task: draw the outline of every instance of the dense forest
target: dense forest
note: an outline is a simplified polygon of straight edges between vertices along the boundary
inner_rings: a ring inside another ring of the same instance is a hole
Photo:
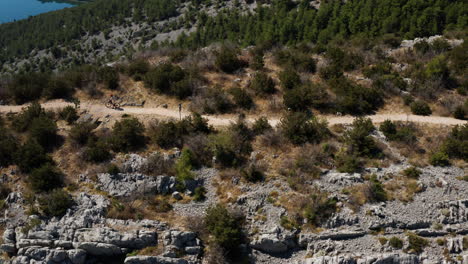
[[[304,1],[296,5],[291,1],[284,0],[274,2],[272,6],[266,7],[259,7],[254,14],[239,14],[235,8],[213,17],[209,17],[202,14],[199,20],[199,30],[188,37],[182,37],[179,41],[179,45],[186,46],[202,46],[217,40],[230,40],[235,42],[239,41],[244,45],[249,45],[266,41],[285,44],[293,44],[303,41],[325,43],[335,38],[345,39],[350,36],[375,37],[390,33],[396,34],[409,39],[440,34],[445,30],[465,29],[468,25],[468,5],[463,1],[449,1],[431,0],[427,1],[413,0],[389,0],[379,1],[375,0],[353,1],[322,1],[319,11],[309,5],[309,1]]]
[[[462,0],[449,1],[433,0],[425,1],[417,0],[379,1],[375,0],[353,1],[323,1],[318,10],[307,1],[295,2],[289,0],[273,1],[264,1],[252,12],[241,11],[237,8],[225,9],[210,16],[205,12],[209,6],[218,7],[226,2],[214,1],[190,1],[191,5],[184,14],[185,23],[178,26],[188,28],[196,26],[197,30],[188,36],[183,34],[174,45],[184,47],[200,47],[216,41],[229,40],[244,46],[267,41],[284,44],[293,44],[301,42],[316,42],[324,44],[333,39],[345,39],[352,36],[365,38],[376,37],[391,33],[406,38],[412,38],[440,34],[447,30],[453,31],[465,29],[468,25],[468,5]],[[186,1],[154,0],[121,1],[113,0],[99,0],[72,8],[40,15],[21,21],[0,25],[0,46],[4,47],[0,52],[0,62],[5,63],[19,57],[29,56],[32,51],[56,47],[57,45],[66,46],[73,49],[76,44],[73,40],[77,40],[84,36],[107,32],[115,25],[128,25],[132,23],[155,22],[179,15],[181,4]],[[242,3],[236,1],[233,6],[238,6]]]

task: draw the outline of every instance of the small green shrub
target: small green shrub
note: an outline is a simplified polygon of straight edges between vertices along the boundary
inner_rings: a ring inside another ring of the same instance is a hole
[[[61,77],[52,77],[44,88],[42,94],[45,98],[50,99],[58,98],[62,98],[66,99],[71,97],[73,92],[73,89],[68,81]]]
[[[95,129],[96,125],[89,122],[84,122],[86,123],[80,123],[74,124],[71,128],[69,132],[69,137],[71,141],[81,146],[83,146],[88,142],[90,138],[94,137],[94,135],[92,131]]]
[[[413,233],[407,233],[407,236],[409,244],[407,249],[409,252],[413,252],[418,254],[422,253],[425,247],[429,245],[429,241]]]
[[[58,217],[62,216],[66,213],[67,209],[71,207],[73,203],[73,200],[69,194],[61,189],[55,189],[46,194],[39,199],[40,208],[44,213],[46,215],[50,217]]]
[[[432,154],[429,161],[431,165],[435,166],[446,167],[444,166],[449,166],[450,164],[449,156],[445,153],[443,151],[439,151]]]
[[[360,162],[359,158],[354,155],[347,154],[343,153],[343,154],[337,156],[336,159],[336,163],[337,169],[339,172],[346,173],[354,173],[360,171],[362,167],[361,160]]]
[[[194,196],[193,197],[194,201],[199,202],[204,201],[206,198],[206,189],[202,186],[195,188],[194,192]]]
[[[57,131],[58,129],[55,121],[44,115],[33,119],[33,120],[29,128],[30,135],[40,144],[45,148],[50,148],[56,142],[57,136]]]
[[[229,90],[229,93],[233,96],[233,100],[236,105],[240,108],[245,109],[251,109],[254,105],[252,98],[245,90],[238,87],[234,87]]]
[[[79,116],[75,108],[71,106],[67,106],[60,111],[59,114],[60,119],[64,120],[69,124],[71,124],[76,121],[79,117]]]
[[[258,95],[272,94],[275,93],[276,89],[275,88],[275,84],[272,78],[267,75],[266,73],[260,72],[256,74],[255,75],[250,84],[250,89],[251,89]]]
[[[158,66],[151,70],[146,73],[144,77],[144,81],[146,86],[151,89],[159,93],[165,94],[173,96],[177,96],[180,100],[192,95],[193,90],[189,81],[190,74],[178,66],[176,65],[166,63]]]
[[[264,132],[272,129],[272,127],[269,123],[267,118],[263,116],[256,120],[252,126],[252,131],[255,135],[259,135],[264,133]]]
[[[397,249],[402,249],[403,247],[403,241],[399,238],[394,236],[389,239],[389,245],[394,248]]]
[[[289,113],[281,119],[280,128],[284,136],[290,140],[294,144],[302,144],[308,142],[314,143],[318,143],[329,135],[329,132],[326,121],[322,121],[315,118],[311,117],[304,113],[298,112]]]
[[[116,122],[113,127],[112,135],[110,139],[111,147],[114,151],[119,151],[126,152],[137,149],[141,147],[145,144],[145,139],[143,134],[145,130],[144,125],[136,118],[125,118],[120,121]]]
[[[430,108],[428,104],[423,101],[413,101],[415,102],[411,103],[410,107],[413,114],[418,115],[427,116],[432,114],[432,110]]]
[[[299,74],[291,68],[288,68],[283,71],[279,73],[279,78],[281,85],[284,90],[289,90],[299,86],[301,84],[301,80]]]
[[[414,167],[410,167],[404,170],[403,169],[403,174],[407,177],[415,179],[418,179],[419,177],[422,173],[419,169],[413,166]]]
[[[83,157],[86,161],[90,162],[97,163],[103,162],[109,160],[112,156],[108,145],[106,141],[102,139],[99,139],[91,138],[88,142],[85,149]]]
[[[32,103],[32,104],[25,108],[23,108],[21,112],[13,118],[12,125],[15,130],[19,132],[24,132],[28,130],[31,125],[33,120],[39,117],[46,115],[45,111],[44,110],[39,103],[35,102]]]
[[[5,167],[14,163],[15,155],[15,153],[18,149],[18,139],[14,136],[4,127],[3,128],[0,124],[0,133],[3,137],[0,137],[0,166]]]
[[[28,178],[28,182],[32,190],[38,192],[49,191],[56,188],[61,187],[63,183],[63,174],[59,170],[59,169],[49,163],[48,163],[38,168],[33,170]]]
[[[385,120],[381,125],[379,129],[380,129],[387,138],[392,138],[395,134],[396,136],[397,130],[396,126],[392,121],[388,120]]]
[[[249,182],[253,182],[253,183],[261,181],[264,179],[264,175],[263,171],[256,166],[252,164],[241,170],[241,174],[243,178],[247,180]]]
[[[180,189],[184,189],[185,187],[185,181],[192,180],[193,180],[195,176],[192,170],[194,159],[193,154],[189,149],[185,148],[182,151],[181,157],[178,159],[175,165],[176,174],[176,178],[178,183],[180,187]]]
[[[465,120],[466,118],[466,112],[464,107],[463,106],[459,106],[454,110],[453,114],[454,118],[462,120]]]
[[[16,163],[19,167],[21,171],[27,173],[47,163],[51,163],[52,159],[47,155],[44,149],[36,140],[30,139],[23,145],[19,149],[16,153],[15,157]]]
[[[367,197],[370,202],[383,202],[387,200],[387,194],[384,189],[382,183],[377,179],[376,175],[372,175],[371,177],[368,185],[369,189],[368,197]]]
[[[109,164],[109,165],[107,169],[107,173],[111,175],[118,175],[116,174],[120,173],[120,169],[116,164],[113,163]]]
[[[208,208],[204,219],[208,232],[213,236],[215,242],[225,249],[229,251],[234,250],[242,243],[242,218],[234,215],[230,212],[222,205],[218,204],[218,205]]]
[[[235,49],[226,47],[222,47],[215,60],[215,64],[218,69],[226,73],[232,73],[241,68],[247,65],[246,64],[246,63],[238,58],[237,56],[237,52]]]

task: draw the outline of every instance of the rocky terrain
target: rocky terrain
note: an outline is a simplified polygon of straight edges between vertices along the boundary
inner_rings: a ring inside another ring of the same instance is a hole
[[[319,179],[309,184],[331,192],[338,201],[338,210],[317,230],[285,228],[281,219],[288,216],[288,212],[269,198],[274,191],[285,195],[292,190],[280,179],[252,185],[232,180],[242,193],[231,205],[243,212],[247,218],[246,232],[250,240],[245,248],[249,253],[251,260],[256,263],[423,263],[467,263],[468,207],[468,182],[456,179],[466,173],[463,169],[452,167],[424,167],[417,183],[418,191],[409,202],[394,201],[366,204],[354,211],[348,206],[349,198],[342,190],[362,183],[366,174],[375,174],[384,184],[410,166],[403,157],[400,162],[385,168],[367,168],[365,173],[340,173],[333,170],[323,172]],[[96,188],[107,195],[80,192],[73,195],[74,205],[63,217],[47,219],[34,215],[28,215],[24,203],[24,193],[11,192],[5,201],[6,209],[3,221],[6,225],[0,249],[12,257],[7,263],[203,263],[203,244],[195,232],[160,221],[152,220],[120,220],[107,218],[106,213],[113,197],[129,197],[137,194],[156,195],[170,195],[178,200],[181,195],[174,189],[175,179],[168,176],[148,176],[140,172],[147,159],[133,153],[126,156],[122,166],[126,171],[115,175],[101,173],[93,181],[84,174],[79,177],[82,183],[96,184]],[[214,184],[217,180],[217,169],[196,170],[197,179],[186,191],[189,195],[197,185],[203,185],[207,190],[206,200],[202,202],[174,203],[174,212],[179,218],[204,214],[204,210],[218,201]],[[426,241],[423,252],[411,250],[413,237]],[[158,248],[158,256],[133,255],[140,250],[150,247]],[[398,246],[392,245],[389,241],[398,239],[402,244]],[[166,158],[177,159],[177,153]],[[2,179],[8,182],[8,174]]]

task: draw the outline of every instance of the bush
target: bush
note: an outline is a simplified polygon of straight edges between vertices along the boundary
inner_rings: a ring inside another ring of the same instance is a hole
[[[256,120],[252,126],[252,131],[254,135],[259,135],[264,133],[264,132],[272,129],[272,127],[269,123],[267,118],[263,116]]]
[[[251,89],[258,95],[272,94],[275,93],[276,89],[275,88],[275,84],[272,78],[267,75],[266,73],[260,72],[256,74],[255,75],[250,84],[250,89]]]
[[[105,66],[100,68],[98,73],[99,79],[104,84],[107,89],[114,90],[118,88],[119,86],[119,74],[116,68],[107,66]]]
[[[237,55],[237,51],[235,49],[224,47],[222,47],[220,51],[217,55],[215,62],[216,67],[220,70],[226,73],[232,73],[241,68],[245,66],[246,63],[239,59],[238,59]]]
[[[116,174],[120,173],[120,169],[116,164],[113,163],[109,164],[109,165],[107,169],[107,173],[111,175],[118,175]]]
[[[31,105],[26,108],[23,108],[21,112],[17,115],[15,116],[13,120],[12,125],[15,130],[19,132],[24,132],[28,130],[34,119],[38,118],[38,117],[46,115],[45,111],[44,110],[39,103],[35,102],[34,101]]]
[[[0,166],[2,167],[6,167],[14,163],[14,157],[15,159],[14,153],[17,151],[18,147],[18,139],[11,134],[6,128],[0,125],[0,132],[2,135],[2,137],[0,137]]]
[[[283,98],[283,102],[286,107],[290,110],[297,111],[305,111],[312,107],[319,107],[324,105],[328,97],[326,92],[322,86],[307,84],[309,85],[304,85],[285,91]]]
[[[321,225],[324,221],[336,212],[337,208],[336,204],[338,202],[336,198],[329,198],[327,193],[318,191],[311,195],[310,200],[307,204],[303,211],[304,216],[308,221],[308,222],[313,224],[317,226]]]
[[[466,112],[464,107],[463,106],[460,106],[456,107],[456,108],[453,113],[454,118],[462,120],[465,120],[466,118]]]
[[[45,148],[49,148],[56,142],[57,136],[57,126],[55,121],[44,115],[34,119],[31,124],[29,129],[31,137],[35,139],[40,144]]]
[[[261,181],[264,179],[264,172],[260,169],[254,164],[251,164],[245,168],[241,170],[241,174],[245,180],[246,179],[249,182],[253,182],[253,183]]]
[[[61,217],[66,213],[67,209],[71,207],[73,203],[73,200],[70,195],[66,192],[60,189],[55,189],[39,199],[40,208],[47,216],[52,217]]]
[[[289,113],[281,119],[280,126],[281,130],[285,137],[289,139],[293,144],[302,144],[308,142],[315,143],[319,142],[328,136],[329,132],[326,121],[318,120],[317,118],[308,116],[307,114],[299,112],[292,112],[294,113]]]
[[[289,90],[294,88],[300,85],[301,84],[301,80],[299,74],[291,68],[288,68],[283,71],[279,73],[279,78],[281,85],[284,90]]]
[[[176,174],[176,178],[179,186],[184,187],[179,189],[184,189],[185,187],[185,181],[193,180],[194,178],[194,174],[192,173],[192,169],[194,161],[193,153],[188,149],[184,148],[182,151],[181,157],[178,159],[175,165]]]
[[[38,168],[33,170],[30,175],[28,179],[29,185],[33,191],[40,192],[46,192],[56,188],[61,187],[63,183],[63,179],[64,175],[59,171],[59,169],[49,163],[48,163]]]
[[[209,146],[208,138],[205,134],[200,133],[196,134],[192,134],[184,139],[184,146],[192,151],[194,159],[194,167],[208,166],[212,166],[212,160],[213,154]]]
[[[450,165],[450,161],[448,155],[442,151],[439,151],[432,154],[429,161],[431,165],[436,166],[444,167]]]
[[[414,102],[414,98],[410,95],[403,95],[403,98],[402,96],[404,103],[404,105],[409,106]]]
[[[360,161],[359,158],[352,154],[342,154],[337,156],[336,161],[337,170],[340,172],[345,173],[354,173],[360,171],[362,166]]]
[[[291,68],[303,72],[315,73],[316,69],[316,63],[315,59],[311,58],[309,54],[297,49],[282,49],[274,53],[274,56],[276,63],[285,68]]]
[[[422,173],[419,169],[413,166],[414,167],[410,167],[404,170],[403,173],[406,177],[414,179],[418,179],[419,177]]]
[[[39,99],[42,93],[43,88],[47,86],[50,77],[46,74],[40,73],[30,72],[32,73],[15,75],[12,81],[8,87],[8,92],[9,94],[17,104],[22,104],[31,101]]]
[[[149,175],[157,176],[162,175],[171,175],[175,173],[174,170],[174,160],[172,159],[166,159],[164,155],[158,152],[156,152],[149,156],[144,164],[143,164],[141,169],[142,173]]]
[[[146,73],[144,77],[145,85],[149,88],[159,93],[173,96],[177,96],[179,99],[183,99],[193,94],[191,84],[188,79],[190,77],[188,73],[178,66],[166,63],[158,66]]]
[[[150,66],[149,64],[146,60],[142,59],[132,61],[127,67],[126,70],[127,73],[137,81],[138,81],[142,80],[143,76],[150,70]]]
[[[194,201],[199,202],[200,202],[206,199],[206,189],[202,186],[195,188],[194,192],[194,196],[193,197]]]
[[[389,239],[389,245],[394,248],[397,249],[402,249],[403,247],[403,241],[397,237],[394,236]]]
[[[372,175],[368,184],[368,187],[367,200],[371,202],[385,202],[387,199],[387,195],[385,191],[381,182],[377,179],[376,175]]]
[[[113,127],[112,135],[110,139],[111,144],[111,148],[115,151],[119,151],[126,152],[140,148],[145,143],[144,134],[145,128],[143,124],[136,118],[125,118],[120,121],[116,122]]]
[[[441,151],[445,153],[451,158],[457,158],[462,159],[466,161],[468,160],[468,125],[461,126],[455,126],[450,133],[443,143]]]
[[[254,103],[250,95],[244,90],[238,87],[234,87],[229,90],[229,91],[233,98],[234,103],[240,108],[245,109],[251,109],[254,105]]]
[[[101,139],[90,138],[84,151],[84,153],[83,157],[86,161],[90,162],[97,163],[103,162],[109,160],[112,156],[109,150],[109,146],[105,140]]]
[[[413,233],[407,233],[408,243],[409,243],[408,246],[407,250],[411,253],[415,253],[419,254],[423,252],[424,248],[429,245],[429,241]]]
[[[206,114],[224,113],[229,112],[233,107],[233,106],[226,93],[219,87],[211,87],[204,90],[192,100],[191,107],[195,112],[208,113]]]
[[[60,111],[59,114],[60,119],[64,120],[69,124],[71,124],[76,121],[79,117],[77,112],[75,108],[71,106],[67,106]]]
[[[84,123],[78,123],[72,126],[69,132],[69,138],[75,143],[81,146],[85,145],[89,140],[90,138],[94,137],[94,135],[92,131],[95,129],[96,125],[91,123],[92,122],[86,122]]]
[[[73,92],[73,88],[71,86],[68,81],[67,82],[64,78],[58,77],[54,77],[49,80],[42,93],[43,96],[48,99],[62,98],[66,99],[71,97]]]
[[[245,156],[249,154],[253,150],[249,139],[244,135],[242,135],[236,131],[230,130],[232,131],[225,131],[209,136],[209,142],[208,144],[216,160],[216,162],[225,167],[239,166],[245,160]]]
[[[389,120],[385,120],[380,126],[380,128],[379,128],[386,137],[390,139],[391,138],[395,136],[397,132],[397,130],[396,126],[393,122]]]
[[[369,134],[376,129],[369,118],[364,118],[360,117],[353,120],[353,128],[349,130],[344,133],[344,140],[348,145],[348,151],[351,153],[355,153],[357,156],[373,158],[378,156],[381,152],[373,138]]]
[[[355,115],[360,115],[365,114],[372,113],[378,109],[379,107],[383,105],[383,100],[382,93],[374,88],[369,88],[359,85],[353,83],[343,77],[332,81],[331,80],[329,84],[337,95],[336,106],[339,111],[343,113],[347,113]]]
[[[413,114],[418,115],[427,116],[432,114],[432,110],[430,108],[428,104],[423,101],[413,101],[415,102],[411,103],[410,107]]]
[[[228,251],[235,250],[242,242],[242,218],[234,215],[227,210],[223,205],[218,204],[218,205],[208,208],[204,220],[208,231],[213,237],[215,242]]]
[[[52,160],[46,153],[43,147],[33,139],[29,139],[24,145],[20,147],[16,154],[15,160],[21,171],[27,173],[47,163],[53,162]]]

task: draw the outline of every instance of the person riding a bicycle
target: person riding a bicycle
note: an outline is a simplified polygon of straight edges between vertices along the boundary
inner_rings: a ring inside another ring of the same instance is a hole
[[[118,106],[118,102],[117,102],[119,98],[117,95],[115,95],[111,94],[109,99],[107,103],[107,104],[112,106],[113,108],[117,108]]]

